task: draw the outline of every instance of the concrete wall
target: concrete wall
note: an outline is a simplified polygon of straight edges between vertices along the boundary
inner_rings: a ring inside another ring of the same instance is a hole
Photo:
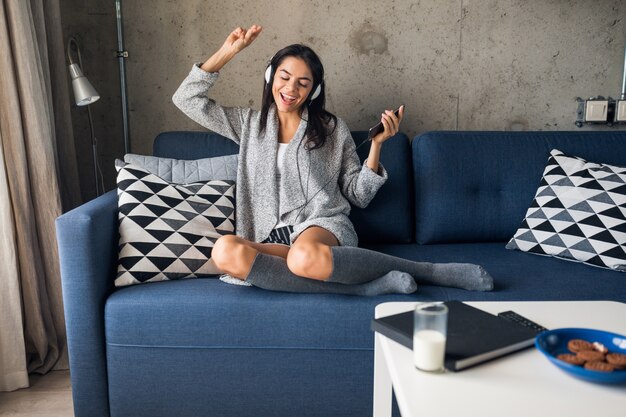
[[[170,98],[194,62],[204,61],[236,26],[264,25],[264,31],[254,44],[223,69],[220,81],[212,95],[221,104],[260,107],[265,64],[275,51],[290,43],[301,42],[310,45],[321,56],[326,70],[327,108],[345,120],[353,130],[366,129],[376,122],[382,109],[406,104],[407,112],[401,129],[411,137],[423,131],[442,129],[477,130],[575,130],[576,96],[620,96],[626,34],[626,2],[603,0],[401,0],[375,1],[311,0],[209,1],[125,0],[123,6],[126,43],[132,153],[150,153],[153,137],[163,130],[203,129],[176,110]],[[64,26],[67,34],[76,33],[84,39],[86,71],[103,98],[93,106],[104,174],[108,189],[114,187],[113,159],[123,154],[117,69],[114,2],[67,0],[64,5]],[[73,112],[80,150],[89,139],[85,115],[78,108]],[[81,168],[89,176],[89,151],[81,151],[86,160]],[[607,129],[595,126],[583,129]],[[89,195],[89,181],[84,193]]]

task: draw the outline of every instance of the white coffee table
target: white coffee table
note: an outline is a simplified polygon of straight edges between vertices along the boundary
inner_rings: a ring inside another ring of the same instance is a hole
[[[553,365],[535,347],[456,373],[430,374],[416,370],[412,363],[412,351],[388,338],[376,333],[375,339],[374,402],[374,417],[389,417],[391,413],[392,385],[402,417],[492,416],[497,417],[534,416],[587,417],[595,415],[604,417],[615,416],[626,417],[626,386],[599,385],[580,380],[570,376]],[[577,327],[598,329],[626,335],[626,304],[606,301],[568,301],[564,302],[467,302],[471,305],[494,314],[508,310],[512,310],[548,328]],[[376,318],[412,310],[416,303],[410,302],[393,302],[381,304],[376,307]]]

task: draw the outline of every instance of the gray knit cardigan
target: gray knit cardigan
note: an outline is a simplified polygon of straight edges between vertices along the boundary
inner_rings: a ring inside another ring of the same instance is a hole
[[[234,141],[240,146],[236,194],[236,234],[248,240],[260,243],[267,238],[279,219],[294,226],[294,232],[290,237],[292,243],[302,231],[311,226],[319,226],[333,233],[342,246],[357,246],[358,242],[356,232],[348,217],[351,208],[349,202],[359,207],[366,207],[387,178],[386,170],[380,165],[378,174],[359,161],[349,129],[340,118],[336,128],[323,147],[310,151],[304,148],[304,135],[307,123],[308,110],[304,110],[299,128],[287,148],[283,174],[278,185],[276,179],[276,163],[278,143],[279,123],[274,104],[269,110],[266,129],[262,131],[260,125],[260,112],[248,108],[222,107],[206,95],[217,79],[219,73],[206,73],[196,64],[173,96],[173,103],[190,118],[204,127]]]

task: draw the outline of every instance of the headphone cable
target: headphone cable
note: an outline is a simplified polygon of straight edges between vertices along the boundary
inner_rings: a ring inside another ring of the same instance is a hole
[[[342,166],[338,168],[324,185],[309,199],[308,196],[308,191],[309,179],[311,166],[310,157],[309,153],[309,165],[308,169],[306,190],[305,203],[301,206],[300,210],[296,216],[296,223],[302,213],[302,212],[306,207],[315,197],[318,194],[326,187],[339,172],[341,170]],[[371,138],[368,138],[355,147],[355,154],[357,150],[366,143],[371,141]],[[297,156],[296,158],[298,174],[300,174],[299,165],[299,153],[300,147],[298,147]],[[301,190],[302,188],[302,182],[300,177]]]

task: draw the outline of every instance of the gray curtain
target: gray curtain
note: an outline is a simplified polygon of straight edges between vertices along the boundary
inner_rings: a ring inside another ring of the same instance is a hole
[[[52,369],[68,369],[66,338],[54,221],[64,210],[80,204],[77,164],[69,110],[70,100],[61,27],[59,0],[1,0],[0,5],[0,120],[0,392],[28,386],[28,373],[45,373]]]

